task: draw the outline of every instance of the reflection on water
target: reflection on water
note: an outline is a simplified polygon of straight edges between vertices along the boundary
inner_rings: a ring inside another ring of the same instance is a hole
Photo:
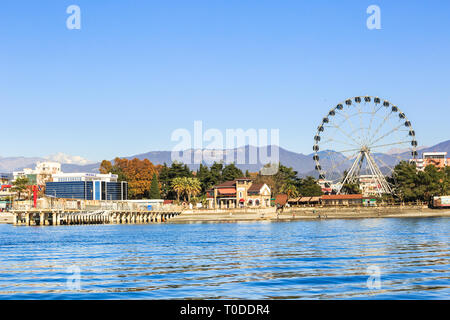
[[[301,221],[284,223],[194,224],[118,225],[35,227],[14,227],[10,225],[0,225],[0,299],[132,299],[219,298],[256,299],[271,298],[276,299],[329,298],[450,299],[449,242],[450,220],[446,218],[422,219],[376,219]],[[380,267],[381,289],[367,288],[368,270],[370,266]],[[69,267],[80,267],[79,287],[72,286],[75,277]]]

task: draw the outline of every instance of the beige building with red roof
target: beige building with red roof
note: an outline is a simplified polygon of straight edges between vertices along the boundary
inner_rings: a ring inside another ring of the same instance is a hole
[[[227,181],[213,187],[207,191],[208,207],[211,208],[228,208],[251,207],[269,207],[270,205],[271,191],[267,184],[261,183],[254,183],[250,178],[240,178],[233,181]]]

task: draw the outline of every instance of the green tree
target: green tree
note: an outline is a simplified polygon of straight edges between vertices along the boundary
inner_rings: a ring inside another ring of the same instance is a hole
[[[345,194],[360,194],[361,192],[360,186],[359,183],[344,183],[342,187],[341,192]]]
[[[280,193],[286,194],[288,197],[288,199],[295,197],[297,197],[299,194],[297,187],[292,183],[285,183],[280,189]]]
[[[297,176],[297,172],[290,167],[287,167],[279,163],[278,167],[278,171],[273,175],[266,175],[262,174],[262,169],[258,174],[254,180],[255,183],[263,183],[267,184],[270,188],[273,196],[279,194],[281,189],[284,184],[292,184],[299,187],[300,180]],[[274,166],[273,164],[266,164],[264,167],[266,168]]]
[[[307,196],[311,197],[316,196],[321,196],[323,193],[321,187],[317,182],[318,181],[311,176],[307,176],[306,178],[302,179],[299,180],[299,184],[298,189],[301,195],[303,196]]]
[[[214,182],[210,171],[208,167],[202,164],[201,163],[197,172],[196,176],[199,180],[201,185],[201,193],[204,193],[214,185]]]
[[[442,182],[440,186],[441,187],[440,194],[441,195],[449,195],[450,193],[450,166],[447,166],[441,169],[442,171],[443,176],[442,178]]]
[[[171,184],[172,188],[176,193],[177,198],[177,202],[181,201],[180,200],[180,196],[185,190],[185,182],[183,178],[184,177],[176,177],[172,179]]]
[[[153,176],[151,183],[150,190],[150,199],[160,199],[161,197],[160,192],[158,179],[156,173],[154,173]]]
[[[433,165],[429,165],[425,167],[424,172],[418,172],[417,179],[418,177],[419,191],[418,198],[421,200],[430,201],[433,196],[439,196],[443,190],[442,185],[445,177],[444,170],[440,170]]]
[[[417,169],[415,164],[406,162],[407,161],[402,161],[395,166],[393,172],[392,177],[396,184],[396,193],[399,198],[403,201],[414,201],[421,198],[420,191],[421,193]]]
[[[169,173],[170,169],[165,162],[161,168],[160,167],[159,174],[159,180],[161,187],[160,192],[161,196],[165,199],[169,199],[170,194],[172,193],[171,180],[169,176]]]
[[[192,173],[187,165],[177,162],[173,162],[170,167],[165,163],[160,167],[159,172],[159,176],[158,178],[161,185],[161,196],[165,199],[179,199],[180,194],[178,194],[173,188],[173,182],[175,178],[192,177]]]
[[[243,173],[240,169],[236,167],[234,163],[232,163],[225,166],[222,171],[222,181],[230,181],[243,177]]]
[[[222,177],[223,164],[220,162],[218,163],[216,162],[215,161],[211,167],[210,166],[211,180],[214,186],[224,181]]]
[[[414,201],[418,200],[427,201],[431,201],[433,196],[447,195],[449,192],[450,178],[449,180],[450,172],[449,167],[439,169],[433,165],[429,165],[422,171],[418,171],[415,164],[403,161],[394,167],[394,171],[391,179],[390,180],[395,182],[396,186],[396,195],[403,201]]]
[[[188,199],[187,199],[189,203],[191,201],[191,197],[194,196],[198,195],[201,191],[201,184],[199,180],[200,179],[195,178],[185,177],[183,179],[184,186],[184,190],[187,195]]]
[[[299,181],[299,179],[297,176],[297,171],[293,170],[293,168],[284,166],[285,165],[279,164],[279,168],[278,171],[273,177],[272,193],[275,195],[279,194],[281,189],[284,184],[289,184],[298,185]]]
[[[18,177],[14,182],[12,190],[13,191],[17,193],[19,200],[21,197],[21,193],[22,193],[27,190],[30,183],[29,179],[25,176],[20,176],[22,177]]]
[[[172,164],[169,171],[169,179],[172,179],[176,177],[192,177],[192,173],[187,165],[174,161]]]

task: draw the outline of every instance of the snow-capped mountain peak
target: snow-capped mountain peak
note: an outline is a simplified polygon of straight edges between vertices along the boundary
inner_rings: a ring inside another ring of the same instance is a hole
[[[70,164],[85,165],[93,163],[93,162],[80,156],[76,156],[70,155],[60,152],[55,154],[47,156],[46,160],[58,162],[64,164]]]

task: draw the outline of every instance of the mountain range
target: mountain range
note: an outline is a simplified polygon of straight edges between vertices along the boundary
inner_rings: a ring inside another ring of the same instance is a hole
[[[293,152],[280,147],[278,147],[279,157],[280,162],[286,166],[291,167],[298,172],[300,176],[312,175],[316,176],[315,165],[312,159],[312,154],[305,154]],[[257,158],[254,164],[241,164],[235,160],[236,165],[243,171],[248,170],[251,172],[256,172],[260,170],[264,162],[259,157],[261,150],[268,147],[257,147],[246,145],[248,146],[226,150],[214,150],[214,154],[222,156],[225,160],[225,155],[234,156],[233,159],[239,159],[238,156],[245,157],[247,163],[251,154],[256,154]],[[33,157],[0,157],[0,172],[4,173],[8,173],[26,168],[34,168],[35,164],[40,161],[47,161],[49,157],[45,158]],[[100,163],[86,163],[85,159],[76,163],[79,157],[69,157],[60,155],[58,159],[64,161],[72,163],[62,163],[62,172],[98,172]],[[172,161],[172,151],[151,151],[149,152],[126,157],[128,159],[138,158],[139,159],[148,159],[154,164],[164,164],[171,165]],[[345,159],[343,155],[329,151],[319,151],[321,167],[327,170],[331,165],[330,153],[333,155],[334,163],[342,162],[340,170],[348,168],[349,163]],[[377,154],[376,157],[382,160],[386,165],[390,166],[396,163],[400,159],[409,159],[409,152],[399,152],[401,153]],[[433,146],[420,148],[419,155],[425,152],[431,152],[436,151],[447,152],[450,156],[450,139]],[[192,164],[188,166],[194,171],[198,168],[199,164]],[[193,154],[196,150],[187,150],[188,153]]]

